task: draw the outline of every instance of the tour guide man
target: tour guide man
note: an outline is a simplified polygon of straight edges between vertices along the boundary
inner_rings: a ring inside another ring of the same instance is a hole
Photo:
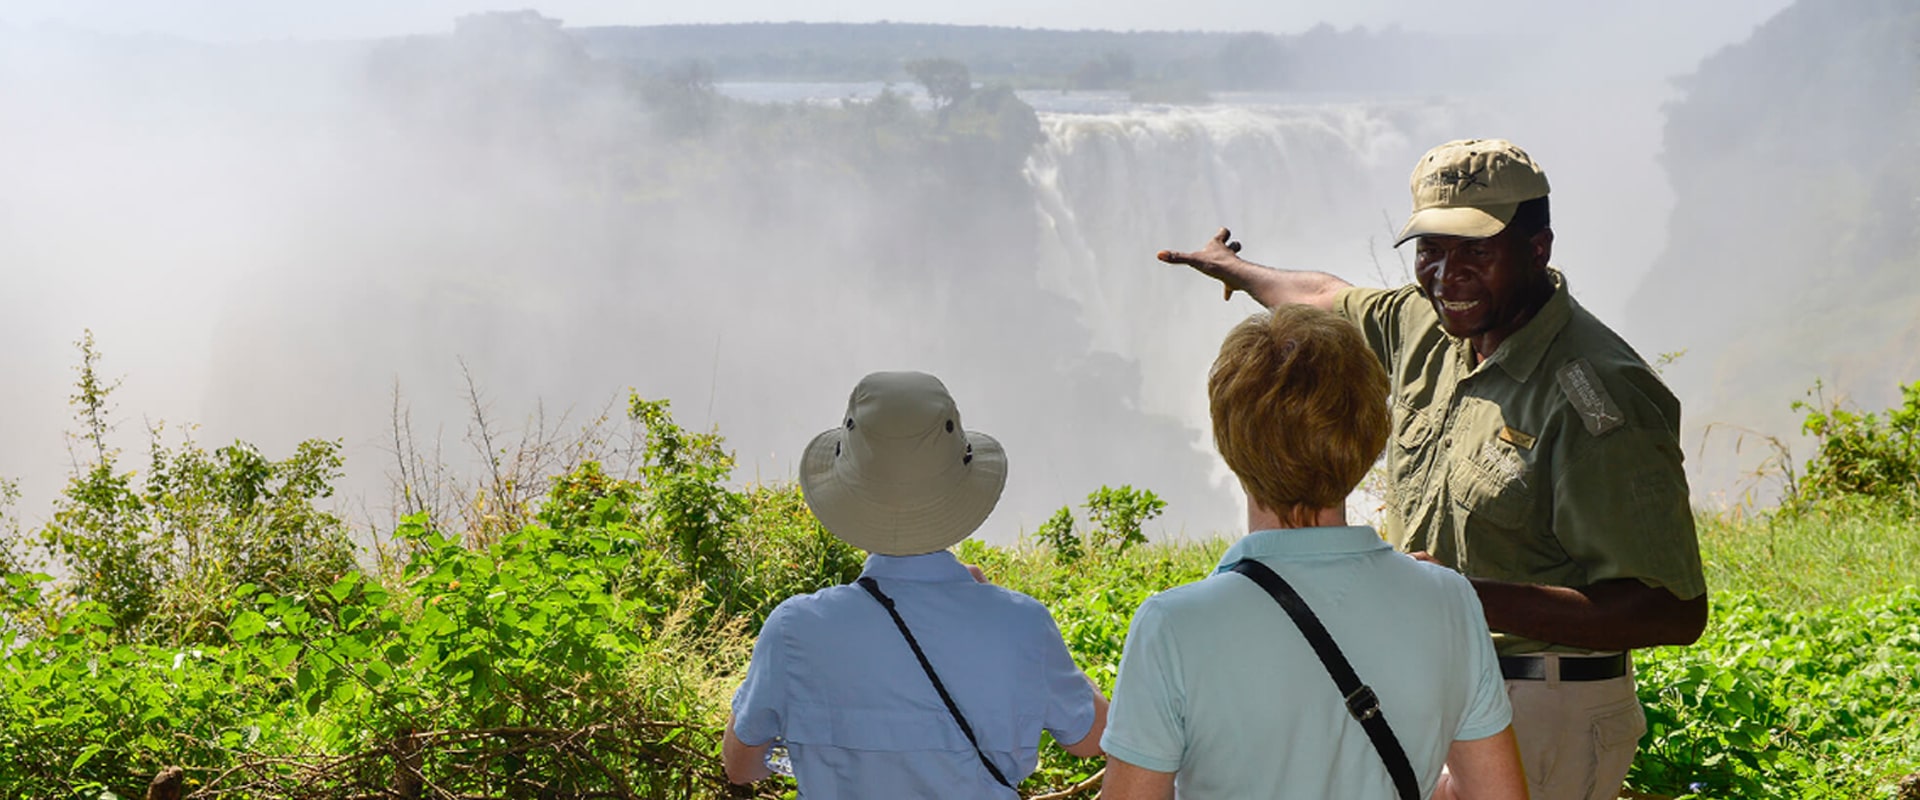
[[[1356,324],[1388,370],[1394,402],[1385,537],[1397,548],[1457,569],[1470,578],[1484,606],[1513,705],[1513,724],[1533,798],[1616,798],[1645,727],[1627,655],[1632,648],[1693,643],[1705,628],[1708,606],[1678,438],[1680,404],[1632,348],[1570,297],[1564,276],[1549,265],[1552,246],[1546,174],[1521,149],[1504,140],[1463,140],[1436,146],[1412,172],[1413,212],[1395,245],[1416,239],[1415,284],[1394,290],[1356,288],[1331,274],[1268,268],[1243,259],[1225,228],[1196,253],[1160,252],[1160,261],[1186,265],[1270,307],[1297,302],[1333,310]]]

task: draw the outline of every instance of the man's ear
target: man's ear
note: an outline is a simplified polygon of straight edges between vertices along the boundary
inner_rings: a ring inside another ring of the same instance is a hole
[[[1532,236],[1529,243],[1534,260],[1534,266],[1544,268],[1550,264],[1554,235],[1551,228],[1543,228]]]

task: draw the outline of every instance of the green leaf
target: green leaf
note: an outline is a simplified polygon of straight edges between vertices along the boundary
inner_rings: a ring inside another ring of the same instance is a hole
[[[72,764],[70,770],[77,772],[97,755],[104,750],[104,745],[100,744],[92,744],[82,749],[80,753]]]
[[[361,575],[356,572],[348,572],[333,584],[328,591],[337,602],[345,602],[352,594],[354,590],[361,582]]]
[[[393,677],[394,673],[392,668],[384,661],[373,661],[366,664],[365,678],[368,684],[377,687]]]
[[[228,629],[229,634],[235,642],[247,642],[266,628],[266,620],[264,616],[254,611],[248,610],[236,615]]]
[[[283,671],[296,660],[302,649],[302,644],[295,642],[286,644],[272,651],[270,657],[272,665],[276,671]]]

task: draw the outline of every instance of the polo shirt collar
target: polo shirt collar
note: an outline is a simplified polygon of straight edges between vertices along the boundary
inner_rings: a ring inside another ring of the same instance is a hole
[[[1517,382],[1525,383],[1544,358],[1553,341],[1572,316],[1572,303],[1563,273],[1549,266],[1547,271],[1556,289],[1541,310],[1519,330],[1505,340],[1496,352],[1482,364],[1482,368],[1496,364]]]
[[[975,581],[971,574],[950,551],[943,550],[932,553],[910,556],[889,556],[869,553],[862,572],[862,577],[925,582]]]
[[[1222,557],[1215,573],[1228,571],[1232,565],[1245,558],[1273,558],[1282,560],[1309,557],[1358,554],[1391,548],[1373,528],[1364,526],[1343,526],[1339,527],[1313,527],[1293,529],[1271,529],[1252,532],[1233,544]]]

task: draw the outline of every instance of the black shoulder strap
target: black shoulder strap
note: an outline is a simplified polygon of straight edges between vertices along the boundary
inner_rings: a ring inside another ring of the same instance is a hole
[[[1284,609],[1316,653],[1343,696],[1348,711],[1361,724],[1374,745],[1403,800],[1417,800],[1419,796],[1418,784],[1410,762],[1379,708],[1378,699],[1371,688],[1363,684],[1337,645],[1317,617],[1287,582],[1265,565],[1253,559],[1243,559],[1229,568],[1256,582]]]
[[[1014,790],[1002,771],[982,752],[973,731],[933,669],[923,651],[897,611],[893,600],[882,592],[871,577],[860,577],[857,582],[886,609],[913,652],[939,696],[965,736],[974,748],[981,762],[994,779],[1004,787]]]

